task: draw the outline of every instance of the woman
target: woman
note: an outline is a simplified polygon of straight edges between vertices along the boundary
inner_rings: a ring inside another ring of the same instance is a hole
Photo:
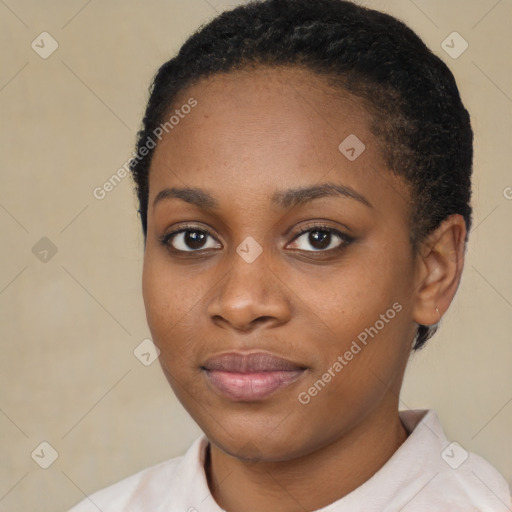
[[[162,66],[155,77],[132,165],[145,241],[143,291],[149,329],[160,352],[160,363],[177,397],[204,432],[185,455],[145,470],[84,500],[72,511],[290,511],[511,511],[510,493],[504,478],[485,460],[448,441],[434,411],[399,411],[399,394],[409,354],[425,345],[449,306],[460,283],[471,218],[472,129],[451,72],[407,26],[390,16],[340,0],[270,0],[250,3],[221,14],[187,40],[177,56]]]

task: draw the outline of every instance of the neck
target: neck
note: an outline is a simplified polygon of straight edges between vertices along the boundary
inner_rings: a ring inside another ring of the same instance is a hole
[[[407,438],[407,433],[395,409],[393,416],[372,414],[356,427],[331,443],[309,454],[291,460],[276,462],[261,461],[255,462],[244,461],[227,454],[210,442],[205,467],[208,483],[213,496],[219,506],[228,512],[267,512],[274,509],[283,512],[311,511],[320,509],[344,497],[372,477],[387,461]]]

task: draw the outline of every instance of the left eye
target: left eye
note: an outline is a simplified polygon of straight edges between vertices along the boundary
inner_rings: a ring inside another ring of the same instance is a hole
[[[334,249],[336,249],[348,244],[352,239],[340,232],[331,228],[325,227],[315,227],[299,233],[293,242],[295,244],[302,239],[305,245],[293,248],[296,248],[310,252],[325,252]],[[307,244],[313,247],[313,250],[308,249],[303,247]],[[336,237],[340,241],[336,245]]]

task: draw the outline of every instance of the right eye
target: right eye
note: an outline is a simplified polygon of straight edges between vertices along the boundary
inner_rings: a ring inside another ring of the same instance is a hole
[[[204,250],[215,249],[215,246],[204,244],[209,238],[213,240],[214,239],[210,232],[206,230],[191,226],[174,231],[166,234],[160,238],[160,243],[168,247],[172,250],[178,252],[198,252]]]

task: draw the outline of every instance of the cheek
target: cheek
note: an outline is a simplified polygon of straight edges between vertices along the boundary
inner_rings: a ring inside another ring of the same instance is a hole
[[[201,294],[201,290],[194,281],[191,284],[183,272],[173,271],[164,257],[150,250],[145,254],[142,285],[147,321],[153,341],[160,351],[159,362],[168,381],[176,396],[193,417],[197,417],[198,412],[190,409],[197,400],[190,400],[191,396],[201,397],[201,386],[198,350],[204,342],[198,329],[199,307]]]
[[[340,399],[350,402],[367,394],[380,393],[379,389],[393,381],[407,357],[414,330],[411,320],[410,301],[410,281],[413,269],[410,258],[405,251],[370,251],[366,250],[359,255],[355,255],[341,267],[326,274],[325,279],[302,280],[302,288],[297,278],[293,289],[301,290],[300,297],[311,319],[318,318],[328,336],[324,339],[317,338],[323,349],[318,354],[318,364],[311,380],[316,381],[330,371],[325,377],[329,382],[319,402]]]
[[[147,322],[155,344],[157,345],[165,359],[174,361],[192,357],[192,340],[186,341],[194,332],[194,320],[199,314],[196,306],[200,300],[200,292],[194,283],[189,283],[183,275],[178,272],[172,272],[169,263],[159,255],[155,255],[150,249],[145,255],[142,278],[142,290],[146,313]]]
[[[391,318],[391,324],[397,313],[391,308],[395,302],[399,302],[404,309],[410,300],[409,293],[412,266],[405,253],[398,251],[394,253],[382,250],[371,250],[367,247],[362,247],[352,253],[338,265],[316,268],[308,274],[289,270],[283,278],[287,286],[305,307],[303,313],[312,320],[323,326],[335,341],[335,348],[342,350],[345,344],[376,323],[381,327],[381,315],[385,315],[384,322]]]

